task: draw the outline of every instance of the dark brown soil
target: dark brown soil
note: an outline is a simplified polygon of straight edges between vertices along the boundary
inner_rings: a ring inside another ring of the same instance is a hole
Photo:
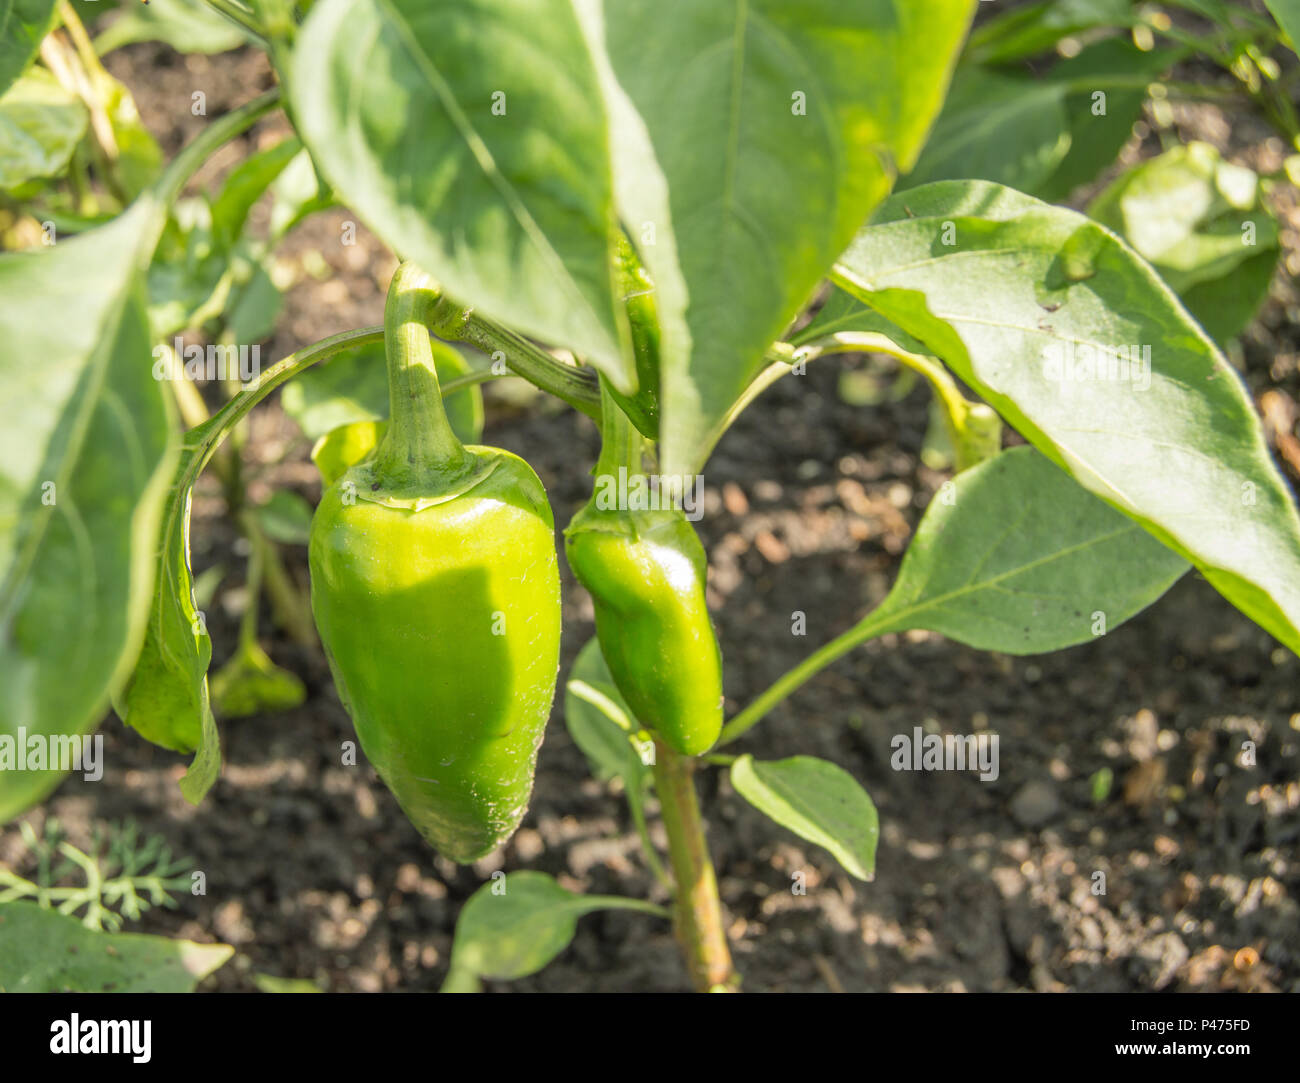
[[[809,753],[843,765],[871,792],[883,827],[875,882],[851,880],[828,854],[769,822],[735,793],[723,773],[707,769],[699,779],[736,961],[749,991],[1299,989],[1300,663],[1191,574],[1150,610],[1095,642],[1054,656],[1018,658],[980,653],[926,633],[882,639],[838,662],[773,712],[742,744],[761,759]],[[301,675],[312,691],[303,709],[222,725],[226,770],[202,807],[189,808],[174,785],[185,764],[108,719],[103,783],[68,780],[33,821],[53,812],[83,844],[93,823],[134,818],[206,872],[208,894],[147,915],[139,930],[235,944],[239,954],[203,987],[249,991],[254,972],[311,979],[330,991],[435,990],[445,975],[459,905],[495,870],[542,869],[577,891],[664,899],[646,867],[622,797],[592,779],[556,708],[541,754],[533,803],[522,828],[502,851],[468,869],[432,855],[369,768],[337,765],[351,729],[318,652],[288,644],[263,616],[263,640],[277,661]],[[919,464],[928,392],[873,407],[846,406],[837,393],[838,370],[829,363],[778,383],[728,434],[707,469],[708,512],[699,527],[712,559],[711,598],[727,664],[728,710],[734,710],[885,596],[917,518],[944,477]],[[287,245],[285,263],[301,271],[267,356],[273,357],[339,329],[378,322],[392,258],[363,230],[355,247],[338,244],[342,210],[310,220]],[[537,976],[495,988],[537,991],[683,990],[688,983],[666,923],[643,915],[605,911],[582,918],[574,945]],[[189,92],[207,88],[210,116],[269,82],[259,57],[179,58],[159,47],[136,46],[110,57],[170,152],[192,127]],[[561,525],[585,499],[597,438],[592,424],[570,412],[526,410],[490,405],[486,439],[525,455],[543,477]],[[1247,380],[1293,440],[1298,393],[1296,293],[1282,270],[1276,294],[1243,344]],[[244,563],[216,485],[206,478],[194,503],[194,566],[229,569],[209,616],[219,665],[234,644]],[[1001,777],[988,783],[966,774],[893,772],[889,738],[913,729],[1001,735]],[[314,498],[320,487],[297,430],[273,402],[255,415],[247,455],[255,497],[284,484]],[[1207,138],[1251,165],[1278,151],[1260,126],[1204,106],[1175,117],[1180,138]],[[592,631],[590,602],[566,574],[565,670]],[[1300,237],[1294,199],[1285,200],[1287,260],[1297,270]],[[0,859],[18,858],[17,832],[0,832]],[[288,549],[287,561],[305,584],[305,551]],[[1094,800],[1094,774],[1113,772],[1109,794]],[[807,636],[791,635],[793,612],[806,613]],[[1129,148],[1133,156],[1157,149],[1150,135]],[[1256,766],[1241,765],[1246,741],[1256,747]],[[807,894],[792,893],[793,874],[802,872]]]

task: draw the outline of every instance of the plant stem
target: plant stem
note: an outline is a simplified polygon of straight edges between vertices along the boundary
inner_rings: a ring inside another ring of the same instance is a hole
[[[600,380],[601,400],[601,447],[594,473],[598,476],[616,476],[620,467],[625,468],[630,476],[641,473],[644,439],[631,423],[612,395],[603,376]]]
[[[676,884],[674,907],[674,928],[694,987],[698,992],[735,991],[740,981],[734,970],[725,934],[715,873],[709,852],[693,780],[694,761],[657,741],[654,774],[663,820],[668,837],[670,862]]]
[[[241,517],[243,528],[251,543],[251,550],[247,568],[245,607],[241,617],[239,629],[239,645],[242,650],[257,645],[258,610],[262,591],[265,562],[265,548],[260,529],[253,520],[253,513],[246,511]]]
[[[886,335],[874,332],[836,332],[802,345],[796,351],[796,359],[805,361],[818,357],[850,352],[877,353],[893,357],[907,367],[925,376],[940,399],[950,417],[961,420],[971,405],[961,393],[954,379],[937,359],[905,350]]]
[[[316,646],[318,642],[309,604],[303,591],[292,579],[284,565],[279,548],[267,535],[253,509],[245,509],[239,517],[239,525],[251,547],[247,578],[248,604],[241,619],[240,635],[241,647],[256,643],[258,597],[265,591],[276,624],[286,632],[292,642],[306,646]]]
[[[175,485],[183,489],[191,488],[235,426],[258,404],[280,386],[313,365],[329,359],[339,353],[352,350],[383,340],[383,327],[367,327],[337,334],[316,342],[277,361],[250,383],[208,420],[184,434],[184,451],[189,455]],[[448,394],[495,377],[488,373],[471,373],[447,383],[443,391]]]
[[[429,329],[442,340],[466,342],[497,360],[501,359],[513,371],[541,389],[556,396],[599,423],[600,417],[600,394],[594,371],[560,362],[523,337],[475,313],[473,309],[458,305],[444,296],[430,316]]]
[[[882,611],[878,610],[817,650],[805,660],[783,675],[724,726],[715,749],[735,740],[759,721],[774,707],[821,670],[864,642],[888,631],[899,622],[900,614],[896,611]]]
[[[277,625],[286,631],[292,641],[307,646],[315,646],[318,642],[309,606],[301,590],[293,581],[283,563],[278,547],[265,534],[255,516],[243,510],[242,464],[232,441],[223,444],[215,458],[215,467],[227,501],[229,513],[236,517],[253,550],[249,576],[252,582],[252,561],[261,561],[259,580],[264,586]],[[196,386],[182,374],[172,385],[186,429],[193,429],[209,420],[209,412]]]
[[[781,378],[790,373],[795,362],[795,349],[787,342],[777,341],[769,349],[765,357],[766,365],[751,381],[725,414],[716,423],[699,445],[695,457],[697,463],[704,464],[717,443],[740,415],[761,393]]]
[[[467,453],[452,429],[443,404],[426,319],[439,298],[437,286],[427,274],[408,261],[399,266],[390,284],[385,309],[385,346],[390,398],[390,424],[376,458],[386,474],[403,476],[428,464],[441,471],[457,472],[467,461]]]
[[[628,793],[628,805],[641,842],[643,853],[650,871],[660,883],[671,894],[673,890],[673,882],[666,871],[650,837],[645,815],[643,795],[634,796]]]
[[[93,71],[87,71],[81,57],[69,40],[66,29],[53,31],[45,37],[40,46],[40,56],[62,86],[81,100],[89,114],[92,138],[86,145],[94,166],[113,198],[124,205],[130,197],[121,186],[116,167],[119,152],[113,128],[102,97],[103,81],[95,78]]]
[[[948,371],[937,358],[911,352],[901,347],[886,335],[875,332],[845,332],[832,333],[801,345],[793,355],[795,360],[804,361],[846,352],[878,353],[893,357],[905,366],[926,377],[943,410],[958,472],[977,464],[997,451],[1000,446],[1001,421],[987,404],[967,400]]]
[[[91,74],[105,71],[95,51],[83,24],[69,0],[58,0],[57,7],[58,17],[69,36],[85,70]]]
[[[319,642],[307,597],[304,591],[294,580],[285,566],[278,545],[264,533],[260,524],[255,524],[256,537],[250,539],[255,547],[260,545],[263,555],[263,582],[276,624],[282,628],[293,642],[304,646],[315,647]]]
[[[282,358],[260,374],[206,422],[188,431],[185,437],[185,449],[193,454],[182,477],[176,483],[189,488],[210,461],[214,453],[237,423],[274,390],[309,367],[344,351],[356,349],[383,339],[383,327],[368,327],[333,335]]]

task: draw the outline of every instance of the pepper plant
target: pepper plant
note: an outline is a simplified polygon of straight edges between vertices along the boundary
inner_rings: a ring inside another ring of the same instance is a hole
[[[694,989],[737,989],[694,774],[725,769],[739,795],[866,881],[874,875],[878,816],[865,790],[842,767],[808,756],[765,762],[744,751],[744,734],[831,662],[877,636],[922,628],[980,649],[1023,654],[1060,650],[1104,634],[1153,603],[1191,567],[1288,649],[1300,653],[1300,518],[1239,377],[1180,297],[1122,236],[1128,188],[1101,197],[1095,220],[991,179],[963,152],[962,107],[1001,99],[993,66],[1035,54],[1075,27],[1060,18],[1089,5],[1035,4],[967,40],[975,0],[455,0],[209,0],[235,37],[265,46],[280,87],[216,119],[137,192],[58,243],[0,256],[0,326],[6,394],[0,434],[0,738],[28,743],[90,734],[109,706],[146,740],[195,755],[180,789],[199,803],[220,774],[220,739],[207,678],[212,648],[189,563],[190,490],[249,412],[276,389],[312,433],[325,489],[310,528],[311,610],[365,754],[429,845],[462,864],[499,848],[525,817],[537,753],[556,690],[561,620],[555,518],[538,477],[520,457],[480,445],[479,383],[508,376],[525,379],[598,423],[602,444],[589,503],[563,527],[568,565],[593,598],[596,632],[565,679],[564,722],[601,777],[620,777],[650,867],[672,898],[671,912],[639,899],[577,896],[540,872],[516,871],[482,886],[461,912],[445,989],[531,974],[565,948],[582,913],[617,906],[672,920]],[[737,416],[820,359],[857,351],[888,355],[930,382],[956,469],[920,522],[889,596],[858,622],[726,718],[723,661],[705,599],[707,560],[684,501]],[[352,209],[399,258],[382,325],[343,332],[302,348],[241,382],[217,412],[177,419],[191,386],[154,369],[152,347],[172,330],[153,304],[181,191],[216,150],[276,110],[293,126],[295,142],[243,173],[231,201],[246,208],[297,160],[306,194],[280,217],[281,228],[334,201]],[[56,12],[45,0],[0,0],[10,19],[0,50],[0,90],[24,78]],[[1025,188],[1091,181],[1102,169],[1082,128],[1049,155],[1020,156]],[[388,398],[369,415],[322,419],[311,411],[321,386],[384,373]],[[53,791],[64,771],[52,760],[0,772],[0,817],[14,818]],[[1053,93],[1058,104],[1116,76],[1113,57],[1074,69]],[[1248,207],[1203,156],[1195,161],[1236,229]],[[1218,247],[1219,270],[1240,266],[1260,234],[1244,230]],[[646,824],[653,791],[667,840],[666,866]],[[1120,84],[1136,90],[1173,60],[1164,56]],[[1244,33],[1258,68],[1262,35],[1254,19]],[[1002,450],[1004,422],[1024,444]],[[1275,93],[1261,100],[1290,123]]]

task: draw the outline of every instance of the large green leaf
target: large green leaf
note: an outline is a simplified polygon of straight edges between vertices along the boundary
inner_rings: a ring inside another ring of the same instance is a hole
[[[1101,500],[1093,496],[1032,448],[1020,447],[1002,453],[954,478],[930,505],[908,549],[897,580],[889,595],[860,625],[872,635],[907,629],[930,629],[977,648],[1020,654],[1049,652],[1084,642],[1117,626],[1154,602],[1187,570],[1187,562]]]
[[[80,99],[62,87],[52,74],[40,67],[33,67],[20,77],[0,98],[0,189],[12,189],[32,179],[55,176],[64,169],[86,130],[89,114]]]
[[[878,816],[870,797],[850,774],[833,763],[811,756],[799,756],[777,761],[759,761],[743,754],[731,765],[730,778],[737,791],[754,806],[798,836],[828,849],[848,873],[861,880],[873,880],[879,831]]]
[[[625,392],[636,387],[630,342],[616,294],[612,252],[614,221],[606,121],[596,78],[570,0],[319,0],[298,35],[291,92],[303,139],[339,194],[393,248],[426,268],[459,301],[531,335],[574,350],[598,366]]]
[[[53,24],[55,0],[0,0],[0,93],[4,92],[24,70],[35,55],[42,40]]]
[[[197,983],[223,965],[235,953],[232,945],[206,944],[133,933],[108,933],[87,929],[74,918],[24,902],[0,904],[0,993],[55,993],[59,992],[168,993],[192,992]]]
[[[639,900],[610,896],[584,896],[568,891],[543,872],[517,871],[485,884],[465,903],[457,923],[452,949],[451,974],[456,978],[453,988],[460,990],[470,985],[469,977],[509,980],[526,976],[543,968],[571,943],[579,916],[600,909],[622,908],[662,914],[661,909]]]
[[[1088,214],[1123,237],[1156,268],[1216,341],[1224,341],[1238,334],[1266,298],[1279,253],[1279,233],[1276,221],[1260,201],[1258,178],[1252,170],[1223,161],[1214,146],[1196,141],[1140,163],[1116,180],[1089,205]]]
[[[1086,218],[990,183],[943,182],[890,199],[856,239],[834,271],[839,284],[928,346],[1028,439],[1084,485],[1196,564],[1226,598],[1293,650],[1300,651],[1300,522],[1291,495],[1269,456],[1258,420],[1236,373],[1148,265],[1115,235]],[[1136,363],[1121,366],[1118,351],[1127,348]],[[1106,363],[1088,369],[1088,358]]]
[[[151,373],[149,331],[139,282],[160,225],[161,207],[144,199],[111,223],[44,251],[0,255],[0,379],[6,390],[0,405],[0,689],[0,735],[75,734],[89,731],[101,718],[111,691],[125,678],[142,640],[154,569],[154,543],[175,451],[171,399]],[[58,771],[0,772],[0,821],[42,797],[58,780]]]
[[[711,443],[710,433],[762,366],[765,351],[795,315],[874,205],[888,192],[896,169],[910,169],[941,102],[948,75],[974,6],[969,0],[935,0],[925,5],[893,0],[621,0],[609,4],[580,0],[579,9],[600,68],[611,115],[616,199],[620,215],[653,279],[661,327],[662,465],[667,474],[693,474]]]

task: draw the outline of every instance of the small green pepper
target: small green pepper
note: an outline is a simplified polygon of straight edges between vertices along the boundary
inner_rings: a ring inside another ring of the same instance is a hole
[[[390,427],[372,457],[349,469],[327,489],[314,516],[309,548],[313,611],[339,692],[353,719],[364,751],[411,821],[437,850],[457,862],[469,862],[493,850],[513,833],[528,806],[536,758],[556,686],[560,636],[560,593],[552,513],[541,482],[524,460],[499,449],[461,445],[446,421],[424,320],[438,296],[428,277],[404,263],[390,288],[386,325],[391,407]]]
[[[566,556],[576,577],[592,596],[598,642],[614,682],[637,718],[679,753],[696,756],[715,744],[723,723],[721,654],[708,611],[706,597],[707,557],[695,531],[680,509],[620,510],[604,507],[595,497],[575,515],[565,532]],[[603,383],[603,446],[597,477],[623,466],[639,469],[641,442]]]
[[[604,512],[587,505],[566,530],[566,555],[574,574],[592,595],[598,641],[614,682],[639,721],[651,729],[679,753],[697,755],[708,750],[718,738],[723,722],[721,655],[705,601],[706,555],[695,531],[680,510]]]

